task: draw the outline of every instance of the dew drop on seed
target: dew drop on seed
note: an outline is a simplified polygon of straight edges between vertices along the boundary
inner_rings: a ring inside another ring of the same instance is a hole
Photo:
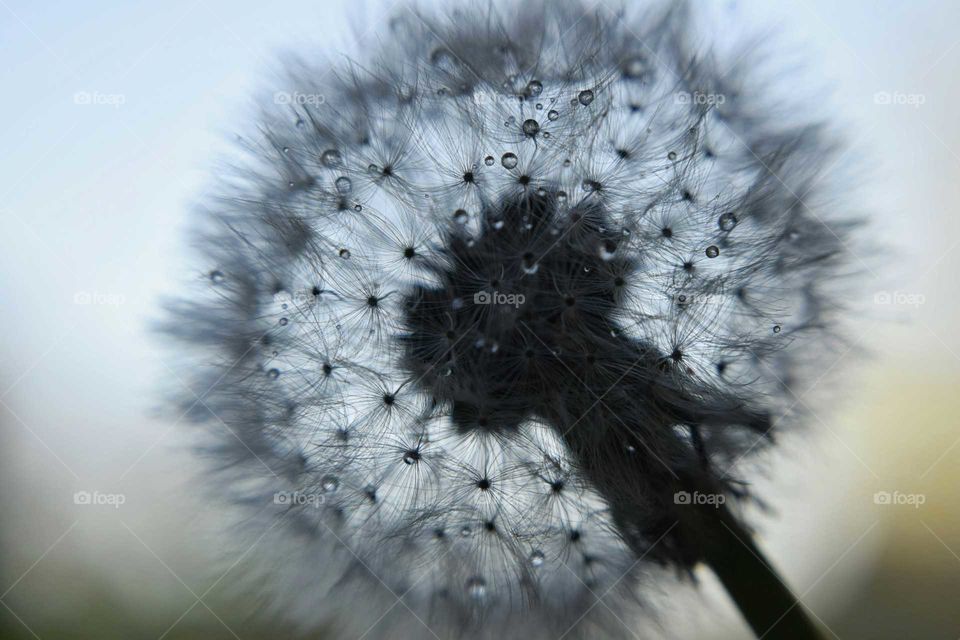
[[[569,159],[565,159],[562,164],[564,166],[563,167],[567,168],[571,166],[572,165],[572,161]]]
[[[677,159],[677,155],[675,151],[671,151],[667,154],[667,158],[671,161],[675,161]]]
[[[773,330],[774,333],[780,333],[781,331],[781,326],[779,325],[774,325]]]
[[[288,318],[284,317],[279,319],[279,325],[282,326],[286,326],[288,323]]]
[[[461,528],[460,533],[461,537],[471,537],[472,533],[472,531],[470,527],[466,525],[465,525]]]
[[[403,455],[403,462],[408,465],[412,465],[418,461],[419,457],[417,453],[412,451],[409,451]]]
[[[643,77],[647,67],[643,58],[639,56],[636,56],[626,61],[624,65],[623,70],[625,76],[632,79],[637,79]]]
[[[580,104],[586,106],[592,103],[594,99],[594,94],[591,90],[587,89],[580,92],[577,98]]]
[[[459,209],[454,212],[454,221],[458,224],[462,225],[466,225],[468,221],[468,215],[466,211],[462,209]]]
[[[502,220],[497,220],[492,223],[492,227],[496,230],[501,230],[504,226],[504,221]]]
[[[530,556],[530,562],[533,567],[541,567],[544,563],[545,557],[543,552],[539,550],[534,550]]]
[[[324,492],[329,493],[336,492],[339,487],[339,480],[334,476],[328,475],[323,477],[321,481],[321,486]]]
[[[218,270],[214,270],[209,273],[209,277],[211,281],[216,284],[222,283],[224,281],[225,277],[222,271]]]
[[[484,164],[487,166],[491,166],[494,164],[495,160],[493,157],[488,155],[489,156],[486,156],[484,160]]]
[[[536,103],[535,108],[538,110],[542,110],[543,108],[543,104],[541,103]]]
[[[718,257],[719,253],[719,249],[715,245],[711,245],[706,248],[705,253],[708,258],[714,258]]]
[[[504,168],[509,169],[514,169],[518,163],[518,159],[516,155],[509,152],[502,155],[501,159],[501,163]]]
[[[471,577],[467,583],[467,591],[470,597],[476,599],[481,599],[486,596],[487,588],[484,579],[480,577]]]
[[[352,183],[350,179],[345,176],[341,176],[335,181],[335,185],[338,192],[342,195],[350,193],[352,190]]]
[[[290,148],[288,147],[284,147],[283,146],[282,151],[285,154],[289,154],[290,150]]]
[[[276,368],[272,368],[267,371],[267,375],[269,378],[274,380],[278,378],[280,374],[280,371]]]
[[[738,220],[735,214],[730,212],[721,215],[718,220],[718,225],[721,230],[726,231],[732,230],[737,224]]]
[[[355,204],[354,209],[354,210],[358,212],[362,211],[362,207],[363,208],[361,204]]]
[[[556,197],[558,204],[562,205],[566,204],[568,197],[566,192],[561,190],[557,192]]]
[[[341,162],[343,162],[343,158],[340,156],[340,152],[335,149],[328,149],[320,155],[320,162],[322,162],[324,166],[330,168],[339,167]]]
[[[543,91],[543,87],[542,83],[536,80],[531,80],[527,85],[527,91],[528,95],[535,97],[540,95]]]
[[[522,129],[524,134],[530,137],[534,137],[539,133],[540,129],[539,123],[534,119],[526,119],[522,125]]]
[[[376,174],[380,173],[380,169],[378,165],[372,163],[368,165],[368,172],[372,174]]]
[[[548,120],[553,121],[557,120],[559,117],[559,113],[555,110],[550,110],[547,115],[548,119]]]
[[[349,250],[345,248],[343,248],[339,250],[339,254],[340,258],[344,259],[348,259],[352,256]]]

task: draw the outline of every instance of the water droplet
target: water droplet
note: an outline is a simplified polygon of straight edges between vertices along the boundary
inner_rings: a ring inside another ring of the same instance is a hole
[[[522,263],[522,267],[524,272],[529,275],[532,275],[537,273],[539,269],[539,263],[535,260],[533,256],[524,256]]]
[[[718,219],[718,225],[721,230],[726,231],[732,230],[737,224],[738,220],[735,214],[730,212],[721,215]]]
[[[503,228],[505,224],[503,220],[497,220],[492,223],[492,227],[496,230],[499,230]]]
[[[354,210],[358,212],[363,210],[361,209],[363,209],[362,205],[358,203],[354,205]]]
[[[568,158],[563,161],[563,167],[567,168],[571,166],[572,165],[572,161]]]
[[[586,106],[592,103],[594,99],[594,94],[591,90],[587,89],[581,91],[578,95],[577,99],[582,105]]]
[[[548,120],[553,121],[557,120],[559,117],[559,113],[555,110],[550,110],[547,115],[548,119]]]
[[[324,492],[329,493],[336,492],[339,487],[339,481],[336,477],[331,475],[327,475],[322,478],[321,482],[321,486]]]
[[[621,232],[624,237],[630,236],[631,232],[630,228],[624,227]]]
[[[557,192],[556,196],[558,204],[563,205],[567,203],[568,196],[566,192],[561,190]]]
[[[339,256],[344,259],[348,259],[352,256],[350,252],[347,248],[343,248],[339,250]]]
[[[282,152],[285,154],[289,154],[290,150],[290,148],[285,146],[285,147],[282,148]]]
[[[280,374],[280,371],[276,368],[272,368],[267,371],[267,375],[270,379],[274,379],[274,380],[278,378]]]
[[[479,577],[472,577],[467,582],[467,591],[470,597],[476,599],[481,599],[485,597],[487,591],[486,584],[483,578]]]
[[[528,119],[523,122],[522,127],[523,133],[528,136],[532,137],[536,136],[540,129],[539,123],[534,119]]]
[[[539,96],[543,90],[543,86],[541,82],[536,80],[531,80],[527,85],[526,90],[527,94],[534,97]]]
[[[209,277],[212,282],[216,284],[222,283],[224,281],[225,277],[222,271],[218,270],[214,270],[209,273]]]
[[[518,163],[518,159],[516,155],[509,152],[502,155],[501,159],[501,163],[504,168],[509,169],[514,169]]]
[[[780,333],[781,331],[781,326],[779,325],[774,325],[773,330],[774,333]]]
[[[458,224],[462,225],[466,225],[468,221],[468,213],[463,209],[459,209],[454,212],[454,221]]]
[[[279,319],[279,325],[281,326],[285,326],[289,323],[288,318],[284,317]]]
[[[492,157],[494,156],[486,156],[484,160],[484,164],[487,166],[492,166],[496,160]]]
[[[719,256],[719,249],[715,245],[711,245],[706,248],[705,253],[708,258],[715,258]]]
[[[352,183],[350,179],[346,176],[342,176],[336,179],[335,184],[337,191],[342,195],[349,194],[352,190]]]
[[[623,69],[624,76],[628,78],[635,79],[642,78],[647,70],[647,64],[643,57],[639,56],[634,56],[625,62]]]
[[[320,157],[320,162],[322,162],[324,166],[329,168],[338,167],[343,162],[343,158],[340,156],[340,152],[335,149],[326,149]]]
[[[667,154],[667,158],[671,161],[675,161],[677,159],[677,155],[675,151],[671,151]]]
[[[380,169],[378,165],[372,163],[368,165],[368,172],[372,174],[376,174],[380,173]]]
[[[408,465],[412,465],[419,461],[420,457],[416,451],[409,451],[404,454],[403,458],[403,462]]]
[[[473,534],[472,530],[468,525],[464,525],[461,529],[459,534],[463,537],[469,537]]]
[[[530,556],[530,562],[533,567],[539,567],[543,565],[545,560],[545,557],[543,552],[539,550],[534,550]]]
[[[538,110],[542,110],[543,108],[543,104],[541,103],[536,103],[535,108]]]

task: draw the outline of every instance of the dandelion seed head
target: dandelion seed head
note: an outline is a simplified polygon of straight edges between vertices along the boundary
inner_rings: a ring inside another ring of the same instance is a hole
[[[695,546],[678,527],[672,477],[701,476],[732,500],[745,498],[735,463],[762,450],[792,405],[785,385],[806,375],[833,329],[831,283],[841,271],[846,224],[819,207],[816,166],[834,151],[816,124],[783,124],[782,113],[759,113],[718,59],[690,49],[686,8],[662,8],[629,19],[571,1],[442,16],[400,11],[379,53],[328,74],[297,67],[290,76],[296,95],[325,97],[273,107],[247,149],[247,165],[204,212],[203,254],[208,263],[200,292],[175,307],[171,330],[211,364],[199,377],[209,390],[194,417],[227,425],[214,450],[231,495],[268,523],[272,552],[264,580],[283,612],[310,628],[325,623],[347,602],[367,602],[371,638],[390,634],[375,622],[401,595],[416,621],[443,637],[493,637],[507,630],[623,634],[623,627],[592,602],[596,591],[613,607],[632,607],[645,572],[660,564],[688,570],[699,560]]]

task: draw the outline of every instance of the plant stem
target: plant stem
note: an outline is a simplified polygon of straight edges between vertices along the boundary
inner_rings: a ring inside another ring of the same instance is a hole
[[[704,547],[704,561],[715,573],[757,637],[766,640],[821,640],[824,636],[805,610],[800,602],[787,586],[756,545],[751,535],[723,505],[716,513],[717,532]]]

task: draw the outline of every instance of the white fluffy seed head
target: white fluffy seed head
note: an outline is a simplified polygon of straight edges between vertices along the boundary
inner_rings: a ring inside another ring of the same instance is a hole
[[[817,169],[833,151],[816,124],[785,124],[784,114],[759,110],[741,70],[691,48],[683,5],[628,18],[569,1],[435,17],[401,9],[379,55],[332,71],[299,66],[246,147],[246,167],[229,179],[204,213],[203,253],[210,269],[195,298],[176,304],[169,329],[200,354],[204,409],[196,418],[215,422],[216,485],[236,500],[258,544],[254,551],[273,602],[282,613],[310,629],[336,619],[374,637],[487,637],[625,631],[607,607],[592,607],[596,593],[615,611],[635,601],[643,551],[666,563],[683,561],[656,553],[658,527],[669,507],[663,496],[612,495],[585,471],[594,453],[569,431],[606,428],[588,411],[567,418],[536,409],[581,384],[605,403],[647,402],[640,384],[669,389],[678,399],[674,417],[627,424],[621,448],[678,470],[696,467],[718,474],[766,441],[749,416],[781,416],[792,405],[785,387],[814,367],[833,326],[831,292],[847,227],[818,207]],[[595,356],[620,344],[638,345],[639,367]],[[619,498],[633,502],[629,528],[610,509]],[[504,396],[490,373],[501,369],[515,387]],[[504,213],[512,203],[523,214],[513,220]]]

